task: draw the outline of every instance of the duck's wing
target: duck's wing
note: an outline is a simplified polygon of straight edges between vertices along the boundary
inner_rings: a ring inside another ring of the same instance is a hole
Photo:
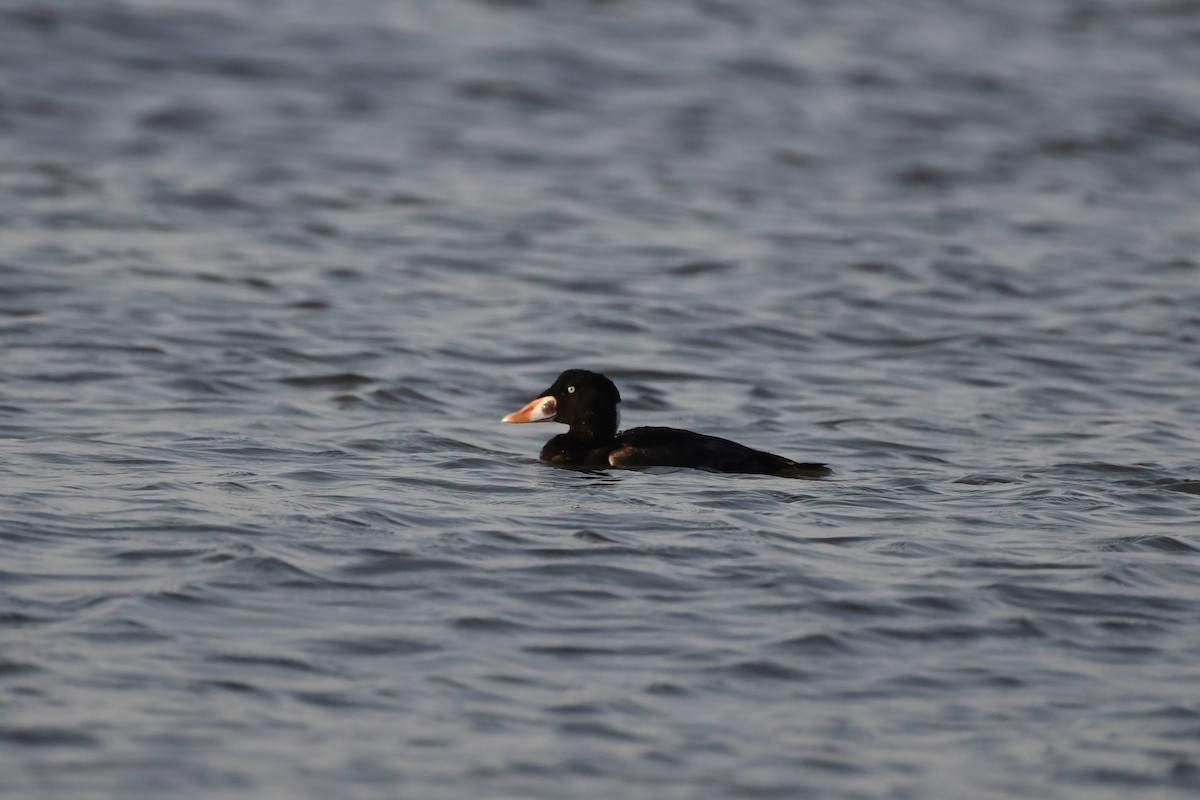
[[[733,473],[770,474],[792,477],[818,477],[829,473],[828,468],[821,464],[802,464],[783,457],[750,448],[730,440],[680,429],[661,427],[642,427],[623,432],[617,436],[616,443],[607,456],[611,467],[646,467],[657,466],[686,467]]]

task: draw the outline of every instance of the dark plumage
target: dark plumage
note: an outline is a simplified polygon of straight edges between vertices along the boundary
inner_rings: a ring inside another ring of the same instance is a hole
[[[606,376],[581,369],[571,369],[562,373],[551,387],[521,409],[503,418],[505,422],[557,421],[569,425],[568,431],[553,438],[543,447],[540,456],[543,461],[578,468],[630,468],[655,466],[686,467],[728,473],[768,474],[786,477],[818,477],[830,474],[828,466],[816,463],[799,463],[781,456],[753,449],[726,439],[668,427],[639,427],[618,433],[620,395],[615,385]]]

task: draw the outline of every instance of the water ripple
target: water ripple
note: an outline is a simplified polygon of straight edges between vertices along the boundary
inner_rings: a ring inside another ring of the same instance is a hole
[[[1194,796],[1198,601],[1197,308],[1195,37],[1191,4],[994,4],[362,2],[18,2],[0,7],[0,48],[9,80],[0,96],[0,348],[0,694],[0,785],[14,797],[258,795],[388,797],[924,797]],[[832,479],[802,483],[674,469],[567,471],[537,461],[541,443],[562,428],[497,424],[568,365],[604,370],[621,386],[626,424],[684,426],[834,466]]]

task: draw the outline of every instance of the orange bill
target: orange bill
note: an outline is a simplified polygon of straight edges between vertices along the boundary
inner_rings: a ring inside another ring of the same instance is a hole
[[[552,420],[556,413],[556,399],[552,396],[543,396],[532,401],[517,411],[507,415],[501,419],[502,422],[515,423],[525,423]]]

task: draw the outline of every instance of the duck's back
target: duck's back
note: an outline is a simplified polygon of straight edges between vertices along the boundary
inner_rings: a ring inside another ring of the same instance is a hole
[[[607,460],[611,467],[639,467],[662,466],[695,468],[730,473],[767,474],[795,477],[816,477],[830,473],[823,464],[802,464],[780,456],[757,450],[727,439],[669,427],[638,427],[618,434]]]

